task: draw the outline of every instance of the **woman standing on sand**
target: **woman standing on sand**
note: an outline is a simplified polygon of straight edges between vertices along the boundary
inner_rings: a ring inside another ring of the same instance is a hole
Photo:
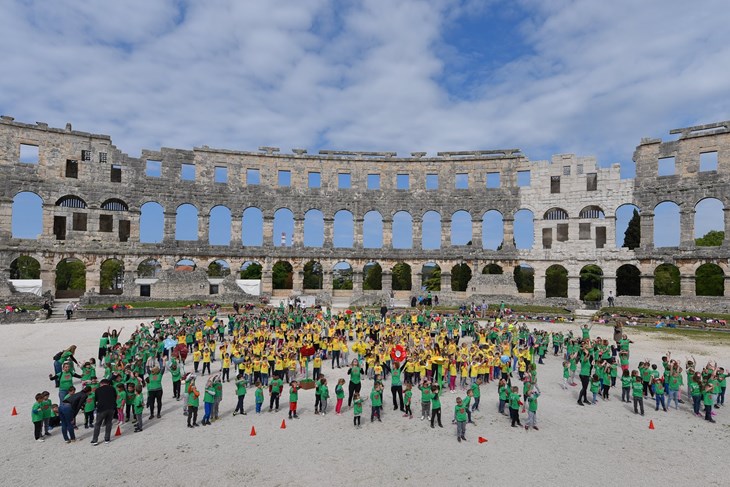
[[[579,352],[580,362],[580,372],[579,376],[581,381],[581,386],[582,386],[577,403],[582,406],[589,402],[587,398],[587,391],[590,381],[590,375],[592,366],[591,361],[591,355],[589,349],[584,349]]]
[[[352,406],[352,401],[355,394],[360,392],[361,388],[361,379],[362,369],[360,368],[357,360],[353,360],[350,369],[348,369],[347,373],[350,377],[348,387],[349,391],[348,400],[348,407]]]

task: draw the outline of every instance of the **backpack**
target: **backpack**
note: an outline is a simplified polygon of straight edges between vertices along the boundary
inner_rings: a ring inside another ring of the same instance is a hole
[[[55,361],[59,361],[62,356],[64,352],[64,349],[53,356],[53,360]]]

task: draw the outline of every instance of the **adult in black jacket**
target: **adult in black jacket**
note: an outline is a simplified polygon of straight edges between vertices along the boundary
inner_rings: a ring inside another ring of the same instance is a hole
[[[104,439],[106,443],[110,443],[111,432],[113,419],[116,413],[116,408],[117,392],[108,379],[102,379],[99,386],[95,392],[97,415],[92,441],[92,445],[97,445],[102,422],[105,427],[105,434]]]
[[[62,435],[67,444],[76,441],[73,422],[80,409],[83,407],[91,390],[89,386],[85,386],[81,391],[74,394],[65,399],[59,406],[59,416],[61,420]]]

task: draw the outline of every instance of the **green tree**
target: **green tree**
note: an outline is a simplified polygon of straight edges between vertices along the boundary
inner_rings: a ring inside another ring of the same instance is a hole
[[[293,289],[293,268],[289,262],[281,261],[277,261],[272,268],[272,285],[273,289]]]
[[[453,291],[457,291],[462,292],[467,290],[468,284],[472,276],[472,272],[470,268],[467,264],[462,263],[455,265],[452,269],[451,286]]]
[[[34,258],[27,256],[20,256],[10,264],[10,279],[40,279],[40,263]]]
[[[676,266],[669,264],[661,264],[656,269],[654,275],[654,295],[663,295],[676,296],[680,295],[680,275],[679,270]]]
[[[422,271],[423,285],[427,291],[441,291],[441,270],[439,266],[435,265],[436,266],[424,266]]]
[[[514,270],[514,278],[517,289],[519,293],[534,293],[534,270],[530,267],[517,266]]]
[[[640,291],[641,287],[640,280],[641,272],[635,266],[627,264],[618,268],[616,274],[616,284],[617,288],[616,292],[617,296],[640,296]]]
[[[702,237],[695,239],[695,244],[698,246],[722,246],[724,239],[724,231],[711,230]]]
[[[497,264],[493,263],[490,263],[485,266],[482,271],[482,274],[503,274],[503,270],[502,267]]]
[[[314,261],[309,261],[304,265],[303,272],[303,289],[322,289],[323,281],[323,273],[321,263]]]
[[[696,295],[701,296],[724,296],[724,274],[721,268],[715,264],[708,263],[700,266],[697,270],[695,275],[696,289]]]
[[[333,290],[353,290],[352,272],[352,268],[339,269],[341,268],[335,268],[333,272]]]
[[[363,290],[382,290],[382,267],[377,263],[372,263],[370,264],[366,264],[364,268],[365,277],[363,281]]]
[[[632,217],[628,224],[627,228],[624,235],[624,240],[623,247],[632,250],[640,246],[641,240],[641,227],[640,216],[638,210],[634,209]]]
[[[546,297],[567,297],[568,280],[567,275],[567,270],[563,267],[559,265],[553,265],[548,268],[546,272],[546,278],[545,285]]]
[[[394,291],[403,290],[412,290],[411,275],[411,267],[407,264],[402,262],[397,264],[393,267],[392,274],[392,288]]]
[[[74,259],[68,259],[59,263],[56,269],[56,289],[60,291],[71,290],[86,290],[86,270],[84,265],[81,261]]]
[[[123,262],[115,259],[109,259],[102,263],[100,274],[100,290],[118,290],[122,288],[121,282],[122,282],[124,270]]]
[[[153,259],[147,259],[141,263],[138,267],[137,271],[138,277],[145,278],[149,278],[156,277],[161,268],[159,262]]]
[[[603,297],[601,291],[602,285],[602,275],[603,277],[602,269],[596,265],[587,265],[580,270],[580,300],[597,301]],[[593,299],[587,299],[586,297],[589,293]],[[598,295],[598,299],[594,298]],[[591,292],[595,290],[597,292]]]
[[[249,264],[245,269],[240,272],[240,279],[249,279],[253,280],[262,278],[262,265],[254,262]]]
[[[223,261],[218,261],[218,260],[211,263],[208,267],[208,277],[215,278],[227,277],[230,273],[230,267],[226,266]]]

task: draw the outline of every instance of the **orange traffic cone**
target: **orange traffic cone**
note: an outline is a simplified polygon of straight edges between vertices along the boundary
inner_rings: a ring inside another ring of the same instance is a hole
[[[122,434],[120,426],[118,424],[115,434],[115,436],[121,436]]]
[[[654,420],[650,420],[649,429],[654,430],[655,428],[653,421]]]
[[[481,445],[481,443],[486,443],[488,440],[485,438],[480,436],[479,438],[478,436],[478,441]]]
[[[256,432],[255,427],[252,426],[250,434],[250,436],[256,436]]]
[[[282,423],[281,424],[280,429],[286,429],[286,424],[284,419],[282,419]]]
[[[18,415],[17,411],[15,407],[13,407],[12,411],[11,416],[16,416]]]

